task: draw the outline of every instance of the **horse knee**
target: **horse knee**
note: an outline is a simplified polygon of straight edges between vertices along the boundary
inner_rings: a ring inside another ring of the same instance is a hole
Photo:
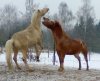
[[[17,59],[16,56],[15,58],[14,56],[13,59],[16,63]]]
[[[41,51],[43,48],[43,44],[41,47]]]
[[[59,56],[58,54],[60,63],[63,63],[64,61],[65,55],[63,56]]]
[[[80,58],[79,54],[77,54],[73,56],[75,56],[75,58],[77,58],[80,62]]]
[[[25,64],[27,62],[26,59],[22,57],[22,60]]]
[[[64,61],[64,58],[60,58],[59,61],[60,61],[60,65],[63,65]]]
[[[63,63],[65,61],[62,59],[61,58],[60,63]]]

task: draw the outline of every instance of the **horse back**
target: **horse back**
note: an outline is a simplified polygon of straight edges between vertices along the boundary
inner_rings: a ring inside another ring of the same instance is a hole
[[[83,41],[79,39],[75,39],[67,38],[66,37],[62,39],[61,38],[58,44],[57,45],[57,49],[62,51],[64,53],[71,55],[76,54],[82,52],[87,52],[87,46],[86,45]]]

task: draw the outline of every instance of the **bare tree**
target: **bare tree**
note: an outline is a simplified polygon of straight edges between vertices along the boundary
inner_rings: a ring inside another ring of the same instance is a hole
[[[77,34],[83,35],[80,37],[83,37],[83,39],[87,44],[90,50],[92,50],[92,46],[93,42],[91,40],[94,38],[95,34],[96,33],[92,33],[96,31],[95,30],[94,26],[95,28],[94,24],[95,16],[93,8],[91,5],[91,0],[82,0],[83,5],[82,5],[77,14],[77,20],[79,25],[76,27],[79,32]]]
[[[5,5],[5,7],[4,7],[1,15],[2,17],[2,24],[1,22],[2,27],[6,30],[7,36],[7,38],[9,38],[11,34],[12,34],[15,27],[15,25],[14,25],[17,20],[17,11],[16,7],[8,4],[9,5]]]
[[[84,40],[86,40],[86,33],[89,31],[86,29],[89,29],[89,24],[91,24],[93,26],[94,23],[93,23],[95,19],[94,11],[92,5],[91,7],[91,3],[90,0],[82,0],[83,4],[81,8],[79,10],[77,14],[78,23],[79,21],[80,23],[80,18],[83,18],[84,26]],[[89,21],[92,20],[92,22]],[[91,28],[92,28],[92,27],[91,26]]]
[[[60,19],[65,31],[67,31],[72,28],[72,22],[74,18],[74,17],[71,10],[69,10],[68,6],[65,2],[61,2],[59,6],[59,14],[58,15]]]
[[[87,21],[91,16],[94,20],[95,17],[94,10],[92,6],[91,7],[91,3],[90,0],[82,0],[83,4],[82,6],[77,13],[77,17],[79,20],[81,16],[82,17],[84,18],[85,25]]]
[[[29,22],[31,18],[33,13],[35,10],[36,8],[37,10],[38,6],[37,4],[33,4],[34,1],[32,0],[26,0],[25,4],[26,8],[26,17]]]
[[[3,46],[5,44],[6,40],[8,40],[12,35],[14,33],[17,26],[17,22],[18,16],[17,12],[18,12],[15,6],[8,4],[6,5],[1,9],[0,16],[0,44],[2,41]]]

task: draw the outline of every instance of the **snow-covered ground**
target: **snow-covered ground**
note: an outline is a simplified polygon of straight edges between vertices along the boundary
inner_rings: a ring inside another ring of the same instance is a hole
[[[100,54],[93,53],[91,54],[89,63],[90,69],[89,71],[84,70],[83,67],[84,69],[86,65],[84,59],[82,55],[80,55],[82,60],[81,63],[82,61],[82,70],[77,70],[78,66],[78,62],[75,58],[74,56],[70,56],[66,55],[65,60],[64,67],[65,65],[65,70],[64,72],[60,72],[57,70],[59,66],[59,61],[57,55],[56,56],[56,63],[57,64],[53,65],[53,53],[51,52],[48,58],[48,53],[42,53],[40,57],[40,62],[30,62],[28,59],[28,64],[30,65],[33,70],[33,72],[29,72],[26,70],[24,65],[21,59],[22,57],[22,56],[19,52],[18,61],[19,62],[22,69],[20,70],[16,70],[18,69],[14,68],[13,71],[9,72],[7,69],[5,57],[5,53],[1,54],[0,57],[0,81],[100,81]]]
[[[35,64],[40,64],[49,65],[53,65],[53,52],[50,52],[48,57],[48,53],[41,53],[40,60],[40,62],[31,61],[33,62],[31,62],[28,60],[29,65],[30,64],[34,63]],[[91,55],[90,54],[89,65],[90,69],[99,69],[100,71],[100,54],[96,53],[90,53]],[[64,62],[64,66],[69,67],[73,67],[71,68],[75,67],[73,68],[78,68],[78,60],[72,55],[66,55]],[[86,61],[85,63],[84,58],[82,54],[80,54],[82,66],[82,68],[86,68]],[[6,62],[5,57],[5,53],[4,53],[0,55],[0,62]],[[22,55],[20,52],[18,56],[18,61],[19,63],[23,63],[22,59],[21,61]],[[55,66],[56,64],[59,68],[59,60],[57,54],[56,55],[56,59]],[[34,52],[33,55],[35,55]]]

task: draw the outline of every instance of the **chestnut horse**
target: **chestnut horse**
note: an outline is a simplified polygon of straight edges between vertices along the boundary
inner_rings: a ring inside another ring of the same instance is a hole
[[[14,60],[16,65],[18,69],[21,69],[18,64],[17,61],[18,50],[22,50],[21,51],[23,55],[23,62],[24,62],[27,69],[29,69],[30,72],[31,70],[28,65],[27,62],[26,57],[27,59],[27,56],[28,48],[35,47],[37,57],[39,57],[40,53],[39,49],[40,50],[42,50],[43,47],[42,42],[42,34],[40,26],[40,21],[42,16],[43,16],[47,13],[49,9],[48,8],[45,8],[41,9],[39,11],[39,9],[35,11],[33,15],[31,20],[31,24],[24,30],[18,32],[13,35],[11,39],[7,41],[5,46],[6,52],[6,58],[9,70],[13,69],[12,68],[12,59],[11,54],[13,49],[14,55],[13,60]]]
[[[81,40],[75,39],[70,38],[62,29],[62,28],[58,21],[52,21],[49,19],[44,17],[44,19],[43,17],[44,21],[42,23],[48,28],[52,31],[54,38],[56,45],[55,43],[56,47],[56,50],[59,58],[60,64],[60,68],[57,70],[62,71],[64,70],[64,66],[63,66],[65,55],[73,55],[78,59],[79,63],[79,70],[81,70],[81,60],[79,55],[81,52],[84,56],[87,66],[86,70],[89,70],[88,61],[87,53],[88,53],[87,47],[85,43]]]

